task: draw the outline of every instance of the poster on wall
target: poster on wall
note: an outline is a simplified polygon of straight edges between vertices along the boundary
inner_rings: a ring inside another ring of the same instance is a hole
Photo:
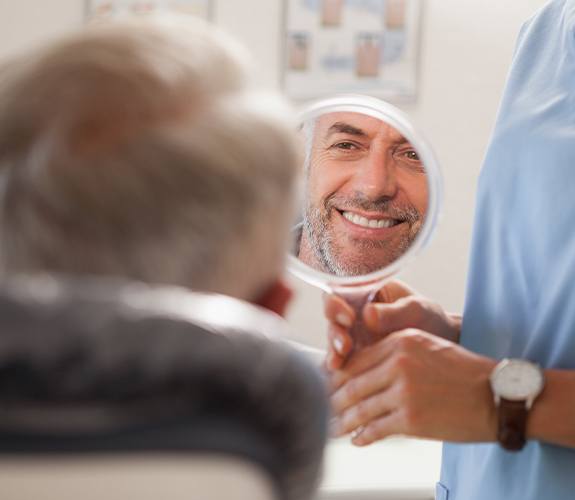
[[[288,96],[296,100],[309,100],[336,93],[359,93],[371,95],[392,101],[410,101],[416,99],[422,0],[284,0],[284,46],[282,79],[283,87]]]
[[[121,17],[129,15],[143,15],[166,11],[196,16],[208,20],[212,20],[212,15],[213,11],[212,0],[149,0],[145,1],[139,0],[87,0],[87,19],[92,22],[104,21],[108,19]]]

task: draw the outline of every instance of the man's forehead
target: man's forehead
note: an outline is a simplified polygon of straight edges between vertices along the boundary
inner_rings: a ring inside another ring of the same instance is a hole
[[[393,140],[399,140],[403,139],[402,134],[389,124],[379,119],[359,113],[351,112],[336,112],[326,114],[318,118],[316,130],[321,137],[325,138],[336,133],[348,133],[356,135],[364,135],[370,138],[374,137],[378,135]]]

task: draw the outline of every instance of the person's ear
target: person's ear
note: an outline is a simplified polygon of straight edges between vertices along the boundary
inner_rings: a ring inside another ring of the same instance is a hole
[[[254,302],[258,305],[272,311],[284,318],[287,311],[287,308],[293,296],[293,290],[279,277],[273,284],[269,286],[259,298]]]

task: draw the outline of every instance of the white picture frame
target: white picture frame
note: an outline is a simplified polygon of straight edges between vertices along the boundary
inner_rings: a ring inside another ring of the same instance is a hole
[[[195,16],[212,22],[214,18],[214,0],[86,0],[86,17],[89,22],[93,22],[104,21],[113,18],[119,18],[130,15],[143,15],[166,11]]]
[[[420,38],[423,9],[423,0],[284,0],[283,17],[282,72],[281,83],[286,95],[296,101],[305,101],[340,93],[355,93],[371,95],[392,102],[412,102],[417,98],[420,49]]]

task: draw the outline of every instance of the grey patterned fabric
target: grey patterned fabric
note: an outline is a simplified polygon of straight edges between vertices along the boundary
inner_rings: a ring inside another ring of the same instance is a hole
[[[131,452],[171,451],[181,453],[206,452],[235,454],[260,464],[274,479],[279,497],[289,500],[312,498],[319,477],[326,434],[327,406],[322,376],[306,359],[277,338],[284,328],[282,320],[263,310],[228,297],[192,293],[182,290],[98,280],[75,280],[37,276],[8,282],[0,291],[0,454]]]

